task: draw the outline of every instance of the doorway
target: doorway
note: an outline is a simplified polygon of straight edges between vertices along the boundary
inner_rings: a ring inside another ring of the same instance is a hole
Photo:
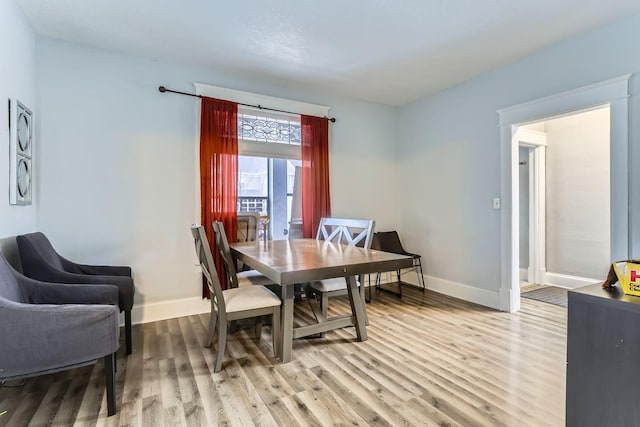
[[[610,262],[610,108],[607,105],[548,119],[518,127],[514,136],[519,144],[519,235],[520,243],[519,269],[521,285],[540,285],[570,289],[588,285],[599,281],[608,269]],[[544,292],[534,292],[534,295],[554,295],[553,288]],[[566,292],[558,290],[557,295],[564,295],[566,307]]]
[[[501,195],[504,208],[501,213],[501,265],[500,309],[513,312],[520,310],[519,225],[519,141],[515,136],[519,128],[547,117],[560,117],[606,105],[609,106],[610,122],[610,202],[608,206],[610,217],[610,239],[609,260],[627,259],[630,252],[629,221],[628,110],[628,82],[630,74],[566,92],[499,110],[501,165]]]

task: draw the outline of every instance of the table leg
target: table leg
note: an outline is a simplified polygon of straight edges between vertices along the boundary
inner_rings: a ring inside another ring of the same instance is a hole
[[[367,301],[364,288],[365,288],[365,286],[364,275],[360,276],[360,283],[359,290],[362,303],[364,311],[365,323],[367,325],[369,324],[368,319],[368,317],[366,311],[366,303]]]
[[[347,286],[352,312],[356,320],[356,329],[358,341],[367,341],[366,322],[366,317],[364,303],[359,292],[355,276],[350,276],[346,278],[347,282]]]
[[[291,360],[293,336],[293,320],[294,298],[294,285],[281,286],[281,294],[282,302],[280,346],[279,356],[283,364]]]

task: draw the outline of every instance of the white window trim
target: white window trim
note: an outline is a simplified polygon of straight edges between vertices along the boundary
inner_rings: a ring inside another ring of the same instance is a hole
[[[269,110],[261,109],[256,108],[243,105],[238,105],[238,113],[241,114],[253,115],[263,117],[279,120],[283,119],[288,120],[300,122],[300,114],[294,114],[279,112],[273,112]]]
[[[282,159],[301,160],[301,146],[279,143],[249,141],[240,139],[238,141],[238,149],[239,155]]]
[[[214,98],[221,99],[244,104],[257,105],[273,109],[288,111],[300,114],[310,115],[322,117],[329,116],[329,111],[330,107],[282,98],[273,97],[259,94],[220,87],[199,83],[194,83],[196,94]]]

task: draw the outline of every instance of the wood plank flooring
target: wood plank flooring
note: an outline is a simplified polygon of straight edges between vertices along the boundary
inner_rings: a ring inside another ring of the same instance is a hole
[[[380,292],[367,307],[370,322],[367,342],[356,343],[354,328],[327,333],[323,339],[303,339],[294,341],[292,362],[284,364],[273,363],[269,326],[264,326],[262,340],[256,341],[251,327],[230,335],[222,372],[213,375],[214,350],[203,347],[209,315],[193,316],[133,326],[134,352],[127,358],[121,348],[117,362],[117,414],[107,418],[102,364],[26,380],[22,387],[0,389],[0,411],[9,411],[0,418],[0,425],[15,426],[164,426],[323,426],[327,425],[428,426],[564,426],[565,388],[566,308],[523,298],[521,312],[514,314],[498,312],[429,291],[424,293],[406,286],[402,299]],[[347,299],[331,299],[330,314],[348,312]],[[311,316],[306,302],[296,303],[296,316],[303,321]]]

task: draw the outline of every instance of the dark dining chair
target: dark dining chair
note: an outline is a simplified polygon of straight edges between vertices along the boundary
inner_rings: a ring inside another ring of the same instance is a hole
[[[68,260],[57,253],[46,236],[40,232],[17,236],[16,238],[23,270],[25,275],[34,279],[54,283],[67,283],[88,285],[109,284],[117,286],[119,293],[118,307],[124,312],[125,324],[126,354],[131,354],[132,350],[131,313],[135,290],[131,268],[126,266],[99,266],[78,264]]]
[[[413,267],[408,271],[416,271],[418,282],[423,292],[425,288],[425,285],[421,260],[421,255],[409,252],[404,249],[402,245],[397,231],[387,231],[385,232],[378,232],[374,233],[371,244],[371,249],[372,249],[409,256],[413,259]],[[401,298],[402,292],[402,285],[409,283],[401,281],[402,270],[396,270],[399,291],[397,293]],[[381,273],[377,273],[375,282],[376,288],[380,288]]]

